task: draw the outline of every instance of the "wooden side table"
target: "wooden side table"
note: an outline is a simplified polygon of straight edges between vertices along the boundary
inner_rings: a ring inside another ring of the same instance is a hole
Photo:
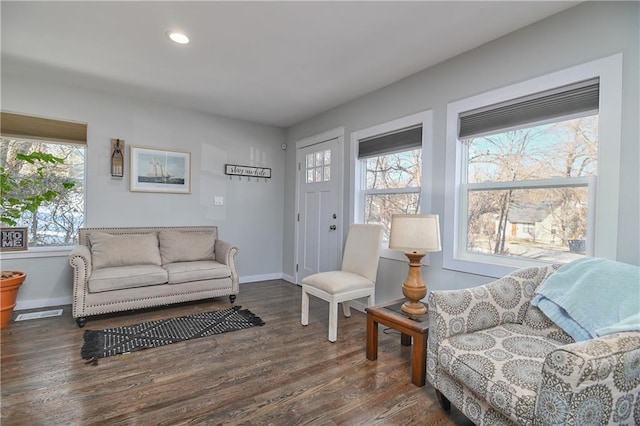
[[[382,324],[400,332],[401,334],[401,344],[405,346],[410,346],[413,339],[412,364],[412,383],[420,387],[425,385],[426,373],[426,347],[428,332],[428,314],[413,318],[407,317],[401,310],[401,306],[405,299],[402,299],[366,308],[367,316],[366,356],[368,360],[376,360],[378,349],[378,324]]]

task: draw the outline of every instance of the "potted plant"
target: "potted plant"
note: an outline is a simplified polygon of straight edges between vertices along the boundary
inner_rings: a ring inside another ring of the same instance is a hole
[[[34,173],[31,177],[16,178],[4,167],[0,167],[0,226],[5,232],[16,226],[19,220],[26,211],[35,214],[42,204],[53,200],[60,195],[60,192],[48,187],[46,183],[46,171],[48,165],[65,163],[63,159],[50,154],[36,151],[28,154],[16,153],[16,160],[26,162],[34,166]],[[0,271],[0,328],[4,328],[10,321],[15,303],[18,290],[26,278],[26,273],[19,271]],[[63,182],[64,189],[71,189],[75,184],[71,182]]]

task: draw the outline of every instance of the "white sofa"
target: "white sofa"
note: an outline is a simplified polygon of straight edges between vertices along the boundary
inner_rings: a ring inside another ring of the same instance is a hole
[[[88,316],[224,296],[229,296],[230,302],[234,303],[239,287],[236,265],[237,247],[218,239],[217,226],[197,226],[191,227],[84,228],[79,230],[79,243],[70,253],[69,262],[73,269],[73,289],[72,314],[79,327],[84,327]]]

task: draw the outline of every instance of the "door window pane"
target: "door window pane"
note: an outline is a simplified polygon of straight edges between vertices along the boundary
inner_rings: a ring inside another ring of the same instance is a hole
[[[306,154],[306,183],[326,182],[330,181],[331,150],[325,150],[312,153]]]

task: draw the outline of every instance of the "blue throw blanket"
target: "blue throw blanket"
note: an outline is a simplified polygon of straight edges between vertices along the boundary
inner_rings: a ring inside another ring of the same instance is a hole
[[[536,291],[536,295],[531,303],[541,309],[544,314],[577,341],[583,341],[596,337],[623,331],[640,331],[640,267],[599,258],[584,258],[562,266],[545,281]]]

